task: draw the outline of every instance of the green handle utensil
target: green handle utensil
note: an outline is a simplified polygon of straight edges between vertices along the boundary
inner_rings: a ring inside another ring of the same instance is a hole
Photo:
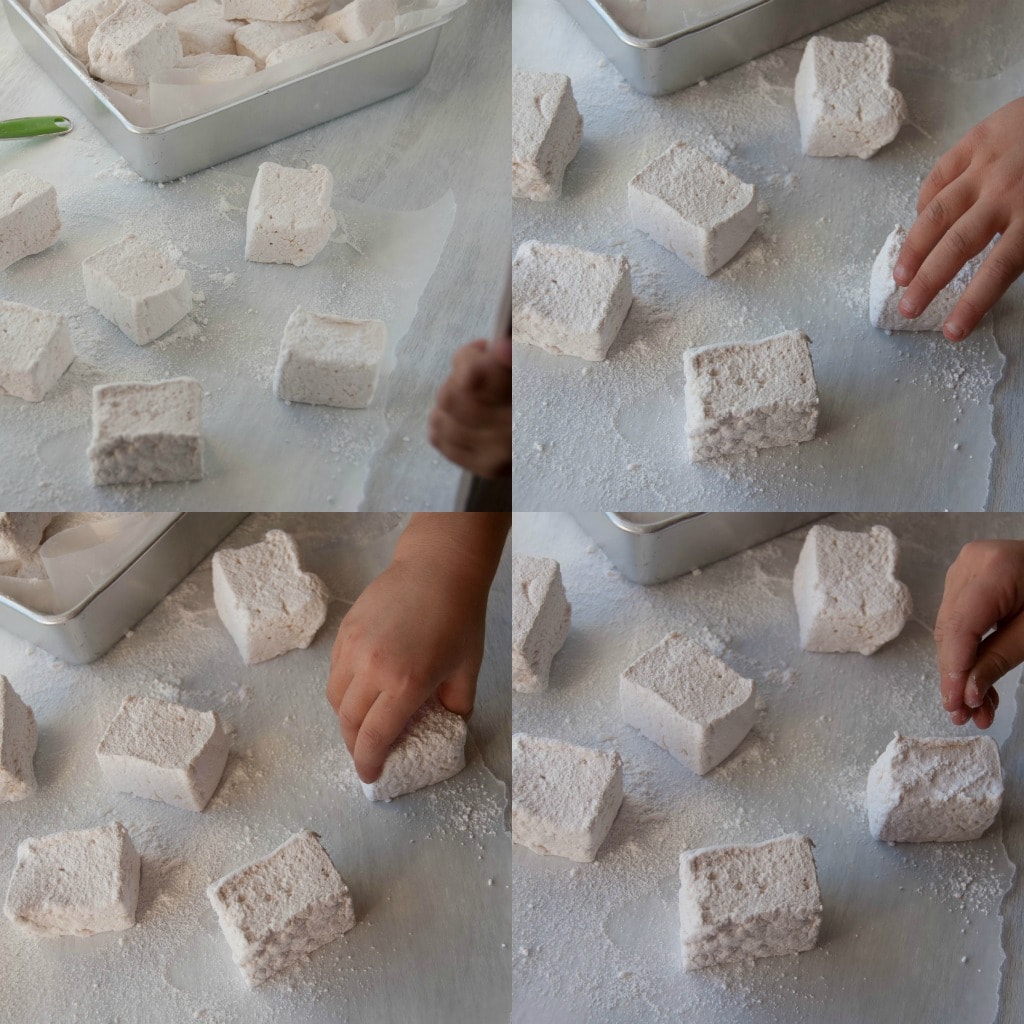
[[[66,134],[73,129],[73,124],[67,117],[59,116],[34,117],[0,121],[0,140],[9,139],[19,139]]]

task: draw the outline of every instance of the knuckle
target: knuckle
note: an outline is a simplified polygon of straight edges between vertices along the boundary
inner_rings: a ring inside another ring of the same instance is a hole
[[[946,248],[961,264],[972,255],[973,241],[959,226],[953,226],[947,232],[944,240]]]
[[[338,716],[342,729],[352,732],[357,732],[363,719],[357,717],[347,710],[341,709]]]
[[[937,227],[945,224],[948,217],[948,209],[944,200],[940,197],[934,197],[926,207],[923,215],[928,223]]]
[[[1006,675],[1013,667],[1008,658],[998,650],[993,649],[987,652],[986,660],[991,671],[990,675],[992,681]]]
[[[988,278],[999,285],[1009,284],[1019,275],[1022,264],[1021,253],[1013,248],[1006,251],[994,250],[985,261],[983,268]]]

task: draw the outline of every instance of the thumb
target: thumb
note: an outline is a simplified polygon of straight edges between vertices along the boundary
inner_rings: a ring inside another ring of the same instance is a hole
[[[512,340],[510,336],[493,339],[490,346],[490,353],[496,360],[504,366],[510,369],[512,368]]]
[[[1024,661],[1024,616],[1018,616],[998,629],[980,643],[978,657],[969,676],[963,701],[972,709],[981,707],[988,692],[995,682]]]
[[[437,696],[442,705],[448,710],[464,718],[468,719],[472,713],[474,707],[477,682],[477,672],[460,668],[437,689]]]

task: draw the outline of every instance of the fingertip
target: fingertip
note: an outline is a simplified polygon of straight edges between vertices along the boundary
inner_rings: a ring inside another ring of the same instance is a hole
[[[958,323],[952,321],[948,321],[942,326],[943,333],[947,340],[954,343],[961,341],[966,337],[967,333],[966,329]]]
[[[893,279],[899,286],[904,287],[908,285],[913,278],[909,270],[902,262],[898,262],[894,268],[893,273]]]
[[[513,353],[512,340],[510,336],[495,339],[491,349],[492,354],[498,362],[510,369],[512,368],[513,362]]]
[[[916,318],[922,311],[920,306],[917,301],[904,296],[900,301],[898,305],[898,311],[904,318],[911,319]]]
[[[371,784],[377,781],[380,777],[383,766],[382,764],[356,764],[357,775],[363,783]]]
[[[967,723],[971,716],[965,709],[962,708],[950,713],[950,718],[953,725],[957,726],[961,726]]]

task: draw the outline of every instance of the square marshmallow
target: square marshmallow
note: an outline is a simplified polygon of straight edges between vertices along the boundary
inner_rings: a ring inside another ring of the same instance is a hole
[[[236,644],[246,664],[251,665],[268,660],[295,649],[308,647],[325,620],[327,611],[327,589],[318,576],[302,571],[297,545],[291,536],[279,530],[271,530],[258,543],[235,549],[221,549],[214,554],[212,561],[214,602],[222,622]]]
[[[302,21],[320,18],[327,9],[328,0],[222,0],[223,16],[228,19],[255,22],[281,23]]]
[[[386,801],[446,780],[461,772],[465,766],[466,722],[462,717],[448,710],[435,698],[430,698],[410,719],[388,753],[380,776],[375,783],[361,783],[365,796],[372,801]]]
[[[540,201],[560,198],[565,169],[577,153],[581,144],[583,123],[574,99],[570,79],[564,74],[525,71],[516,67],[513,78],[512,114],[512,197]]]
[[[308,264],[326,246],[337,226],[336,216],[330,205],[333,191],[333,177],[325,166],[316,163],[307,170],[267,162],[260,164],[251,194],[247,212],[245,258],[250,261],[301,266]]]
[[[628,184],[628,201],[633,225],[703,275],[710,276],[732,259],[752,235],[757,226],[756,188],[744,182],[692,145],[678,141],[638,173]]]
[[[89,68],[94,77],[119,83],[142,85],[148,84],[151,75],[160,70],[175,67],[184,55],[177,30],[169,19],[142,0],[125,0],[115,12],[99,23],[88,44]]]
[[[72,363],[75,357],[66,320],[62,315],[54,314],[16,303],[0,301],[0,391],[31,402],[41,401]]]
[[[69,52],[84,64],[88,61],[88,48],[89,42],[98,25],[117,10],[124,0],[70,0],[46,15],[46,22]]]
[[[513,738],[512,840],[541,854],[560,856],[581,862],[592,862],[610,829],[623,800],[622,762],[618,753],[583,747],[556,740],[533,737],[518,733]]]
[[[699,775],[704,775],[730,755],[753,726],[755,714],[755,684],[737,673],[699,644],[674,631],[642,655],[623,672],[619,682],[622,719]]]
[[[381,25],[398,17],[397,0],[350,0],[340,10],[333,12],[322,19],[318,25],[321,30],[332,32],[344,42],[355,42],[369,37]]]
[[[257,69],[263,69],[270,53],[285,43],[316,31],[316,23],[310,19],[305,21],[273,23],[269,22],[253,22],[239,26],[234,32],[234,43],[238,54],[250,57],[255,62]]]
[[[22,258],[39,253],[56,243],[59,237],[61,225],[54,186],[22,170],[11,170],[0,175],[0,272]]]
[[[268,54],[266,61],[266,67],[270,67],[288,60],[330,47],[335,47],[341,45],[339,38],[332,33],[324,31],[316,31],[287,42],[283,43]]]
[[[217,55],[232,55],[236,53],[235,34],[243,22],[225,19],[219,0],[196,0],[171,13],[168,17],[178,32],[184,57],[208,54]]]
[[[274,393],[284,401],[323,405],[351,409],[367,408],[373,397],[387,343],[387,326],[380,320],[353,320],[327,314],[311,313],[299,307],[293,313],[286,324],[274,377]]]
[[[906,238],[906,231],[898,224],[887,238],[872,266],[869,297],[869,315],[872,326],[890,331],[939,331],[966,289],[984,259],[984,254],[968,260],[949,283],[941,289],[926,309],[918,317],[911,319],[905,318],[898,312],[898,305],[906,289],[896,285],[892,274]]]
[[[137,344],[146,345],[164,334],[185,317],[192,310],[192,293],[189,273],[173,265],[160,253],[136,236],[129,234],[117,242],[105,247],[83,261],[82,268],[87,302],[101,313]]]
[[[81,831],[71,831],[22,840],[17,851],[17,860],[7,894],[4,913],[13,923],[45,936],[70,935],[87,936],[102,932],[123,930],[134,926],[140,879],[140,858],[125,827],[118,821],[110,825]]]
[[[190,0],[146,0],[154,9],[167,16],[185,6]]]
[[[203,475],[203,440],[201,422],[201,390],[198,382],[189,378],[177,378],[163,381],[98,385],[93,392],[93,423],[92,442],[88,451],[95,485],[200,480]]]
[[[97,758],[107,782],[118,791],[201,812],[217,789],[228,755],[228,740],[215,712],[203,712],[157,699],[130,695],[126,697],[106,730],[97,750]]]
[[[908,114],[903,95],[892,86],[894,52],[881,36],[871,35],[863,43],[835,41],[824,36],[814,36],[807,42],[795,83],[795,101],[800,126],[802,149],[806,155],[821,157],[857,156],[865,160],[895,138]]]
[[[33,711],[21,698],[13,688],[5,676],[0,675],[0,803],[22,800],[36,789],[33,761],[37,743],[37,727]]]
[[[250,57],[227,54],[202,53],[184,57],[176,67],[193,71],[200,82],[207,83],[231,81],[255,74],[257,69],[254,61]]]
[[[684,969],[689,970],[754,958],[803,952],[815,947],[821,923],[822,905],[810,838],[792,834],[757,844],[718,846],[683,852],[680,857],[680,929]]]
[[[528,241],[520,245],[513,263],[513,336],[516,341],[531,344],[557,354],[571,355],[590,360],[603,360],[619,332],[633,300],[629,263],[626,257],[594,253],[571,247]]]
[[[211,884],[206,891],[235,960],[249,985],[255,986],[353,928],[356,922],[352,898],[348,888],[313,832],[307,830],[297,833],[264,858],[239,869]]]
[[[16,562],[20,563],[32,557],[39,549],[45,531],[54,518],[55,513],[0,513],[0,564]]]
[[[876,839],[891,842],[951,842],[977,839],[992,825],[1001,808],[1003,785],[998,748],[992,737],[980,736],[957,738],[909,738],[897,733],[869,772],[865,802],[871,834]]]
[[[513,583],[512,605],[513,616],[512,686],[518,692],[537,692],[548,688],[551,663],[555,655],[562,647],[569,633],[571,621],[571,606],[567,600],[558,562],[554,559],[529,556],[514,556],[512,561]]]
[[[694,462],[755,449],[800,443],[815,438],[819,406],[808,337],[801,331],[789,331],[757,342],[724,343],[689,349],[682,354],[685,373],[686,432],[690,460]]]
[[[819,652],[857,652],[869,656],[901,632],[911,613],[912,605],[909,588],[895,577],[899,551],[896,537],[885,526],[875,526],[867,533],[839,531],[825,525],[815,525],[809,532],[800,554],[794,574],[793,587],[799,621],[801,645],[804,650]]]

